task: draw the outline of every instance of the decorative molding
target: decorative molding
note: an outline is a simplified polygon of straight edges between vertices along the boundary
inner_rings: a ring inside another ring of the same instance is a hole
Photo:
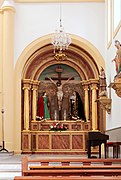
[[[117,96],[121,98],[121,78],[115,78],[113,83],[110,83],[109,87],[113,88],[115,91],[117,95]]]
[[[98,89],[98,87],[97,87],[99,83],[99,80],[97,79],[90,79],[89,82],[91,84],[89,84],[92,90],[93,89]]]
[[[32,82],[32,80],[30,79],[23,79],[23,89],[27,89],[26,88],[30,89]]]
[[[113,33],[113,38],[115,38],[115,37],[119,31],[121,27],[121,19],[115,30]]]
[[[62,60],[66,60],[67,58],[67,56],[65,55],[66,54],[61,51],[59,51],[59,52],[55,54],[54,58],[59,61],[60,60],[61,61]]]
[[[112,9],[113,3],[112,5],[113,1],[112,0],[108,0],[107,2],[106,0],[106,4],[107,16],[107,49],[109,49],[112,43],[112,24],[113,24],[112,20],[113,10],[112,12],[113,7]]]
[[[100,97],[100,98],[96,100],[100,103],[100,107],[104,110],[107,111],[108,114],[112,113],[111,112],[111,107],[112,99],[111,99],[106,96],[102,96],[104,97]]]
[[[112,40],[111,40],[108,42],[107,49],[109,49],[112,43]]]
[[[105,0],[14,0],[14,2],[21,3],[52,3],[56,2],[57,3],[62,3],[69,2],[67,3],[75,2],[73,3],[84,2],[97,2],[95,3],[105,2]]]
[[[118,11],[117,6],[116,4],[119,3],[118,6],[120,9],[120,4],[121,2],[119,1],[115,1],[113,0],[112,2],[113,6],[113,10],[112,8],[113,14],[112,19],[113,23],[113,27],[112,25],[113,31],[113,40],[119,31],[121,27],[121,15],[120,15],[121,13],[121,8],[119,13]],[[114,27],[115,21],[116,20],[118,19],[117,25]],[[118,18],[117,18],[115,13],[118,13]],[[115,4],[116,5],[116,9],[115,6]]]

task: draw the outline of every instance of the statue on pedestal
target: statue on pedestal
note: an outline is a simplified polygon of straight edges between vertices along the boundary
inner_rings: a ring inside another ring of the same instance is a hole
[[[100,86],[99,90],[99,94],[100,98],[102,96],[107,96],[107,91],[106,86],[107,88],[106,77],[105,72],[102,66],[100,70],[99,81],[99,86]]]
[[[86,120],[84,111],[84,107],[82,101],[78,92],[76,91],[74,91],[72,95],[71,97],[70,95],[70,119],[73,120],[81,120],[85,121]]]
[[[115,58],[111,61],[114,62],[115,62],[116,74],[115,78],[121,77],[121,45],[119,41],[117,39],[115,42],[115,46],[117,49]]]
[[[50,119],[50,115],[48,107],[48,101],[46,92],[43,92],[43,95],[39,97],[38,104],[38,117],[37,115],[38,119],[42,120],[40,119],[43,119],[45,120]]]
[[[76,92],[74,91],[72,96],[70,96],[70,106],[71,108],[70,113],[71,119],[75,120],[79,119],[78,112],[78,100],[76,94]]]

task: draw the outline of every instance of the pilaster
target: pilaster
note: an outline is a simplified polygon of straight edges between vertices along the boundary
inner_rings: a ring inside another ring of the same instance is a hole
[[[3,48],[3,15],[1,7],[0,10],[0,113],[1,115],[1,110],[3,107],[2,103],[3,95],[2,91],[3,81],[3,63],[2,59],[3,61],[3,56],[2,52]],[[0,131],[1,133],[2,131],[2,117],[0,114]],[[2,140],[2,134],[0,133],[0,143]]]
[[[31,86],[31,80],[29,79],[24,79],[23,82],[24,98],[24,130],[27,130],[28,132],[29,128],[29,93]]]
[[[91,79],[90,82],[90,86],[92,93],[92,129],[93,131],[97,130],[97,100],[96,102],[97,98],[97,94],[98,86],[97,85],[99,84],[98,80],[94,79]]]
[[[14,130],[14,14],[15,10],[14,8],[10,3],[6,5],[5,1],[4,0],[2,7],[1,5],[2,15],[2,45],[2,54],[0,53],[2,57],[2,105],[5,112],[5,120],[4,124],[5,130],[5,138],[7,149],[11,150],[13,149],[14,137],[14,133],[13,128]]]
[[[32,120],[35,121],[36,121],[36,117],[37,107],[37,92],[39,84],[39,81],[34,81],[33,79],[32,84]]]
[[[88,95],[89,87],[89,81],[83,81],[82,84],[84,88],[85,96],[85,111],[86,121],[89,121],[89,93]]]

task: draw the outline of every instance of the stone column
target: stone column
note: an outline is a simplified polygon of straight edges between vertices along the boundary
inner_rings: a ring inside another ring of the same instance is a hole
[[[29,91],[31,87],[31,80],[29,79],[24,79],[23,82],[24,98],[24,130],[29,130]]]
[[[3,3],[1,7],[2,11],[2,22],[3,20],[2,27],[2,66],[2,98],[2,105],[5,113],[4,114],[4,119],[5,119],[4,123],[4,127],[5,131],[4,132],[5,142],[6,149],[11,150],[13,150],[14,142],[14,88],[15,90],[14,85],[14,21],[15,9],[13,5],[10,1],[3,1]],[[1,42],[1,37],[0,40]]]
[[[98,125],[97,118],[97,100],[96,102],[97,98],[97,93],[98,87],[97,86],[99,82],[97,81],[99,80],[94,80],[96,79],[92,80],[94,79],[90,80],[90,85],[92,93],[92,129],[93,131],[97,130],[97,123]]]
[[[0,9],[0,93],[2,93],[2,72],[3,62],[2,64],[3,55],[2,57],[3,51],[2,53],[3,49],[3,26],[2,15],[3,17],[2,13],[2,9]],[[0,99],[0,105],[1,105],[2,98],[1,98]],[[1,94],[0,97],[3,97],[2,96]],[[0,106],[0,107],[1,107],[2,106]]]
[[[3,59],[2,53],[3,47],[3,23],[2,19],[3,13],[2,15],[2,10],[0,7],[0,113],[1,115],[1,108],[3,108],[3,99],[2,101],[3,97],[3,92],[2,94],[3,90],[2,91],[3,88],[3,63],[2,59]],[[2,116],[0,115],[0,143],[2,141],[1,137],[2,133],[1,135],[2,129]]]
[[[86,121],[89,121],[89,97],[88,92],[89,90],[88,85],[89,87],[89,82],[87,81],[83,81],[82,86],[83,84],[85,95],[85,111]]]
[[[37,107],[37,92],[39,84],[39,81],[32,81],[32,120],[35,121],[36,121],[36,117]]]

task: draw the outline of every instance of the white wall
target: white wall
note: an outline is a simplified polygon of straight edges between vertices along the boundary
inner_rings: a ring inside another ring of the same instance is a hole
[[[114,78],[116,74],[115,66],[115,62],[112,62],[116,54],[117,48],[116,50],[115,44],[115,40],[119,40],[121,44],[121,26],[118,25],[121,24],[121,1],[119,0],[115,1],[106,1],[105,5],[106,7],[106,15],[105,19],[106,25],[106,31],[105,31],[107,36],[106,38],[108,41],[109,42],[105,41],[106,63],[106,69],[107,85],[109,85],[112,81],[112,83],[114,82]],[[111,114],[107,114],[106,123],[106,129],[109,130],[115,129],[115,132],[117,128],[121,127],[121,98],[117,96],[114,89],[112,88],[108,88],[109,93],[109,97],[112,99]],[[116,141],[116,135],[115,137],[114,131],[109,131],[113,133],[111,133],[111,140],[113,135],[114,135],[113,140],[115,139]],[[110,38],[110,39],[108,38],[109,36]],[[107,7],[109,6],[110,8]],[[114,8],[117,7],[119,8]]]
[[[112,108],[111,115],[107,115],[107,122],[106,120],[107,124],[107,128],[106,128],[107,130],[119,127],[121,127],[121,98],[116,95],[115,90],[111,88],[111,95],[110,95],[112,99]],[[113,38],[112,43],[110,47],[107,51],[107,59],[106,63],[107,71],[107,78],[108,84],[109,86],[110,82],[114,82],[114,77],[116,74],[115,68],[115,64],[116,63],[112,62],[112,58],[113,60],[116,54],[116,48],[114,44],[114,40],[118,39],[121,43],[121,28],[118,33],[114,39]]]
[[[15,3],[15,7],[16,11],[15,16],[15,55],[14,64],[15,64],[18,58],[26,46],[30,44],[31,42],[44,35],[51,34],[49,33],[54,33],[56,28],[59,27],[60,12],[60,4],[56,3],[34,3],[36,4],[28,3]],[[99,50],[103,57],[105,57],[105,52],[104,48],[105,42],[105,7],[104,3],[64,3],[61,5],[62,7],[62,23],[65,29],[65,31],[69,33],[78,35],[92,43]]]
[[[106,65],[107,85],[109,85],[113,81],[115,74],[115,64],[111,62],[115,55],[116,49],[112,43],[110,47],[106,52],[107,44],[105,37],[105,32],[106,34],[105,27],[105,7],[104,3],[62,3],[62,23],[64,27],[66,32],[78,35],[84,38],[93,44],[100,52],[106,61]],[[37,3],[33,4],[29,3],[16,3],[15,6],[16,11],[15,16],[15,60],[14,65],[23,50],[23,49],[33,41],[40,37],[54,32],[57,27],[59,27],[60,9],[60,4],[56,3]],[[112,99],[112,108],[111,115],[107,115],[106,122],[106,130],[121,126],[121,99],[116,95],[114,90],[111,87],[111,93],[110,95]],[[121,41],[121,29],[115,38]]]

